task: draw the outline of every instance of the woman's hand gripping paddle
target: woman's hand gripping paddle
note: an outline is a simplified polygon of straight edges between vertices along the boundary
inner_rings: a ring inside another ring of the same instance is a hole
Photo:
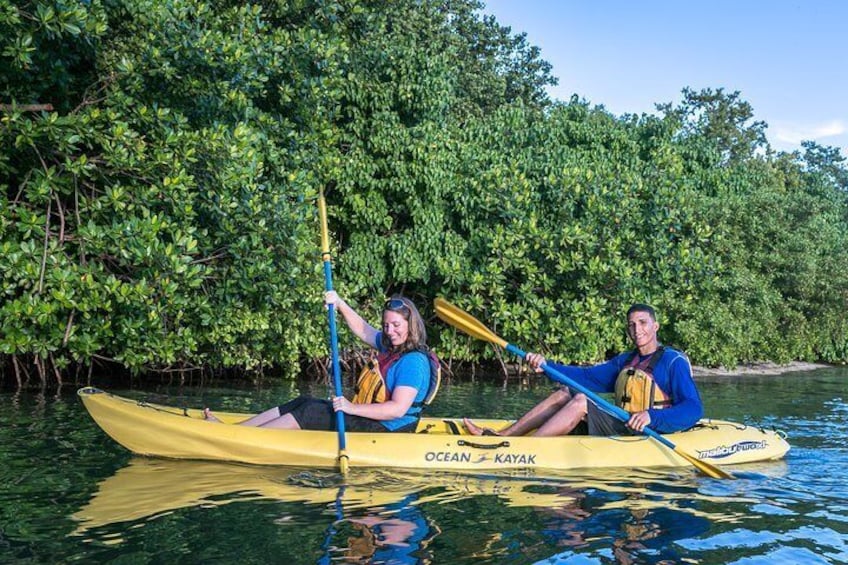
[[[509,343],[495,334],[474,317],[443,299],[437,297],[434,303],[437,316],[445,322],[471,336],[497,345],[522,359],[526,358],[526,353],[514,345]],[[544,363],[541,367],[549,377],[582,393],[600,408],[614,417],[625,423],[629,420],[630,414],[616,405],[610,403],[588,389],[577,383],[562,373]],[[641,432],[671,449],[706,475],[713,478],[734,478],[733,476],[717,467],[699,459],[683,451],[665,437],[647,427]]]

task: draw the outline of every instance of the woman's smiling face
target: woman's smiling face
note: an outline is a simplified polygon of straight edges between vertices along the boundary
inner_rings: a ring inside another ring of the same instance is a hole
[[[383,333],[387,336],[393,347],[397,347],[405,343],[409,335],[409,324],[407,319],[399,312],[391,310],[385,310],[383,314],[383,322],[382,327]]]

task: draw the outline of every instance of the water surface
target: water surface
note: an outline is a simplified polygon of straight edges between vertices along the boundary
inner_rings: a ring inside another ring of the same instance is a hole
[[[645,470],[634,467],[602,472],[563,473],[554,471],[483,474],[353,469],[346,479],[328,471],[150,459],[134,456],[110,440],[94,424],[71,389],[58,394],[0,393],[0,562],[251,563],[848,563],[848,448],[844,445],[848,372],[841,368],[774,376],[699,379],[707,415],[785,431],[793,448],[783,461],[729,468],[738,480],[709,479],[690,469]],[[434,415],[516,416],[551,390],[541,377],[523,386],[512,382],[504,387],[495,380],[446,383],[430,413]],[[244,411],[262,409],[298,394],[297,384],[260,389],[159,387],[155,390],[114,390],[117,394],[166,402]],[[326,388],[311,391],[326,396]]]

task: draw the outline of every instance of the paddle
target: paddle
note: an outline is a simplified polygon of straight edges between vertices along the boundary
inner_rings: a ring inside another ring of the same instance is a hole
[[[447,323],[474,337],[497,345],[522,359],[526,358],[526,353],[514,345],[509,343],[492,332],[474,317],[443,299],[436,297],[435,304],[436,315]],[[630,414],[619,407],[608,402],[596,394],[545,363],[541,367],[550,378],[569,386],[585,395],[600,408],[614,417],[625,423],[629,420]],[[647,427],[641,432],[674,451],[706,475],[713,478],[734,478],[730,474],[683,451],[665,437]]]
[[[318,203],[321,231],[321,242],[325,284],[325,290],[328,292],[333,290],[331,258],[329,240],[326,202],[322,191],[319,195]],[[336,325],[335,308],[331,303],[328,307],[328,314],[334,390],[335,396],[342,396],[341,375]],[[338,458],[339,466],[341,474],[347,474],[349,461],[346,451],[344,412],[336,411],[336,417],[338,436]]]

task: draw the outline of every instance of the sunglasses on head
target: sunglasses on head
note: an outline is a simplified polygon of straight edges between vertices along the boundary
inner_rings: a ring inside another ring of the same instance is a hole
[[[401,299],[394,298],[386,301],[383,308],[385,310],[398,310],[403,309],[409,312],[409,308],[407,304]]]

